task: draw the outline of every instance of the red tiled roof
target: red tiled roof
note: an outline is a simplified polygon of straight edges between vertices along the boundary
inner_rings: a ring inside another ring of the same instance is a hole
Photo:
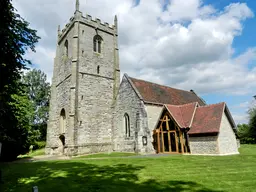
[[[206,104],[193,92],[181,90],[161,85],[133,78],[129,77],[129,78],[134,86],[137,90],[145,102],[154,103],[168,104],[177,105],[181,105],[194,102],[198,102],[200,106],[202,106]]]
[[[199,107],[197,108],[194,116],[192,125],[188,133],[189,135],[207,133],[218,133],[220,128],[221,121],[223,112],[224,112],[225,104],[224,102],[216,104],[215,104]]]
[[[169,112],[175,120],[178,125],[182,128],[186,128],[190,127],[192,122],[194,113],[196,109],[197,103],[198,102],[193,102],[195,103],[191,103],[182,105],[168,105],[170,104],[165,105]]]

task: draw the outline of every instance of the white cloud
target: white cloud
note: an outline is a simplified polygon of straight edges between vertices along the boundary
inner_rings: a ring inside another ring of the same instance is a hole
[[[254,16],[252,12],[245,3],[234,3],[229,5],[223,9],[219,10],[210,5],[205,5],[203,1],[197,0],[190,0],[184,1],[176,0],[172,0],[163,11],[164,1],[154,0],[141,0],[139,4],[134,7],[134,2],[130,0],[88,0],[86,1],[80,1],[82,11],[109,23],[113,23],[114,15],[117,14],[119,23],[119,40],[121,71],[135,77],[189,90],[194,88],[199,94],[217,92],[232,94],[246,94],[256,87],[255,81],[256,79],[256,68],[249,69],[248,64],[254,60],[256,56],[256,48],[250,48],[245,52],[235,57],[233,55],[235,50],[232,46],[234,38],[242,34],[243,26],[243,21]],[[32,27],[36,28],[42,38],[38,44],[36,54],[28,54],[29,58],[50,76],[47,78],[50,79],[52,74],[57,32],[57,25],[59,24],[63,27],[72,15],[75,8],[75,1],[71,0],[45,0],[43,1],[25,0],[20,1],[14,0],[14,4],[23,17],[30,22]]]
[[[248,115],[246,114],[234,114],[232,115],[234,119],[234,121],[237,123],[235,124],[239,124],[248,123],[249,119]]]

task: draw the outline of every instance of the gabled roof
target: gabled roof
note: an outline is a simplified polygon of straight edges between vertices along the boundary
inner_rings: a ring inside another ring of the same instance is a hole
[[[206,133],[218,133],[220,128],[222,117],[225,107],[225,103],[223,102],[221,103],[215,104],[199,107],[196,110],[192,125],[188,133],[189,133],[189,135]]]
[[[166,104],[177,105],[181,105],[190,103],[194,102],[198,102],[200,106],[206,105],[205,104],[205,102],[194,93],[196,92],[191,91],[187,91],[173,88],[161,85],[146,81],[130,77],[126,74],[125,74],[132,86],[144,102],[149,103]]]
[[[180,128],[189,128],[188,134],[191,136],[195,135],[206,134],[215,134],[219,133],[223,113],[226,113],[228,119],[233,129],[235,128],[235,124],[233,119],[225,103],[224,102],[216,104],[209,105],[203,106],[199,106],[197,102],[193,102],[195,103],[191,103],[183,105],[173,105],[165,104],[162,113],[166,108],[175,121]]]
[[[197,102],[193,102],[195,103],[191,103],[182,105],[168,105],[170,104],[165,105],[166,107],[166,108],[175,120],[178,125],[182,128],[189,128],[191,126],[193,118],[196,108],[198,105],[198,103]]]

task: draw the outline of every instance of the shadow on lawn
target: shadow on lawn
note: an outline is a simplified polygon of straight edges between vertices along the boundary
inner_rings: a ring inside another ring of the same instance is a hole
[[[9,164],[4,170],[4,184],[0,187],[0,191],[7,191],[24,192],[31,191],[32,186],[38,186],[40,192],[54,192],[56,191],[65,192],[69,191],[74,192],[99,192],[103,191],[108,192],[128,192],[143,191],[147,192],[160,191],[182,192],[186,191],[203,192],[212,192],[214,191],[194,182],[176,181],[159,182],[156,180],[149,180],[138,183],[138,172],[144,167],[124,164],[119,164],[112,166],[98,166],[98,165],[80,162],[51,162],[25,163],[21,165],[15,164]]]

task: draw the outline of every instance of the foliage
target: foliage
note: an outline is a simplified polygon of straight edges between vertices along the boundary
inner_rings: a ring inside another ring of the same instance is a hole
[[[26,88],[25,90],[29,98],[32,103],[35,113],[35,115],[33,121],[33,125],[34,129],[39,131],[40,133],[40,140],[46,140],[46,132],[48,116],[49,107],[50,89],[50,85],[47,81],[46,76],[46,74],[40,70],[36,69],[33,69],[25,74],[22,79],[22,82],[25,84]]]
[[[4,147],[1,155],[4,157],[10,157],[8,158],[13,159],[16,157],[20,154],[22,154],[26,153],[31,143],[32,143],[37,139],[39,135],[38,132],[34,131],[32,128],[32,124],[34,113],[31,103],[28,98],[26,94],[18,93],[20,94],[16,94],[12,95],[12,97],[13,101],[9,103],[10,106],[13,110],[16,122],[15,125],[17,126],[9,126],[5,135],[6,137],[2,140],[4,140],[3,145],[8,146],[8,148]],[[10,125],[12,125],[12,122],[10,122]]]
[[[46,141],[36,141],[33,146],[33,150],[40,149],[41,149],[45,148],[46,144]]]
[[[110,192],[134,192],[138,191],[147,192],[163,191],[184,192],[210,192],[217,191],[248,192],[255,191],[256,185],[255,178],[256,180],[256,145],[241,145],[240,151],[241,155],[219,156],[203,156],[181,155],[175,155],[147,157],[143,156],[139,158],[113,158],[98,160],[87,160],[75,159],[63,161],[45,161],[29,163],[14,163],[3,166],[3,178],[4,182],[0,191],[16,191],[20,192],[31,191],[32,186],[38,186],[39,191],[58,191],[67,192],[71,191],[88,192],[95,192],[99,191]]]
[[[30,61],[24,58],[24,55],[28,49],[35,51],[35,43],[37,43],[39,38],[36,34],[36,30],[29,28],[29,23],[23,19],[20,15],[16,13],[14,8],[11,3],[11,0],[0,1],[1,22],[0,23],[0,60],[0,140],[3,144],[1,158],[10,159],[14,158],[18,151],[22,152],[30,140],[28,138],[30,134],[29,122],[24,121],[29,121],[28,114],[23,119],[17,119],[26,113],[25,110],[25,106],[22,104],[27,102],[21,91],[22,88],[20,80],[22,70],[26,69],[26,65],[30,64]]]
[[[255,142],[254,138],[251,137],[250,130],[251,130],[249,125],[247,124],[238,124],[237,127],[237,133],[240,140],[240,143],[243,144],[250,144],[255,143]]]
[[[249,110],[249,118],[250,116],[249,121],[249,126],[250,128],[249,133],[251,138],[253,138],[255,143],[256,143],[256,107],[252,108]]]

